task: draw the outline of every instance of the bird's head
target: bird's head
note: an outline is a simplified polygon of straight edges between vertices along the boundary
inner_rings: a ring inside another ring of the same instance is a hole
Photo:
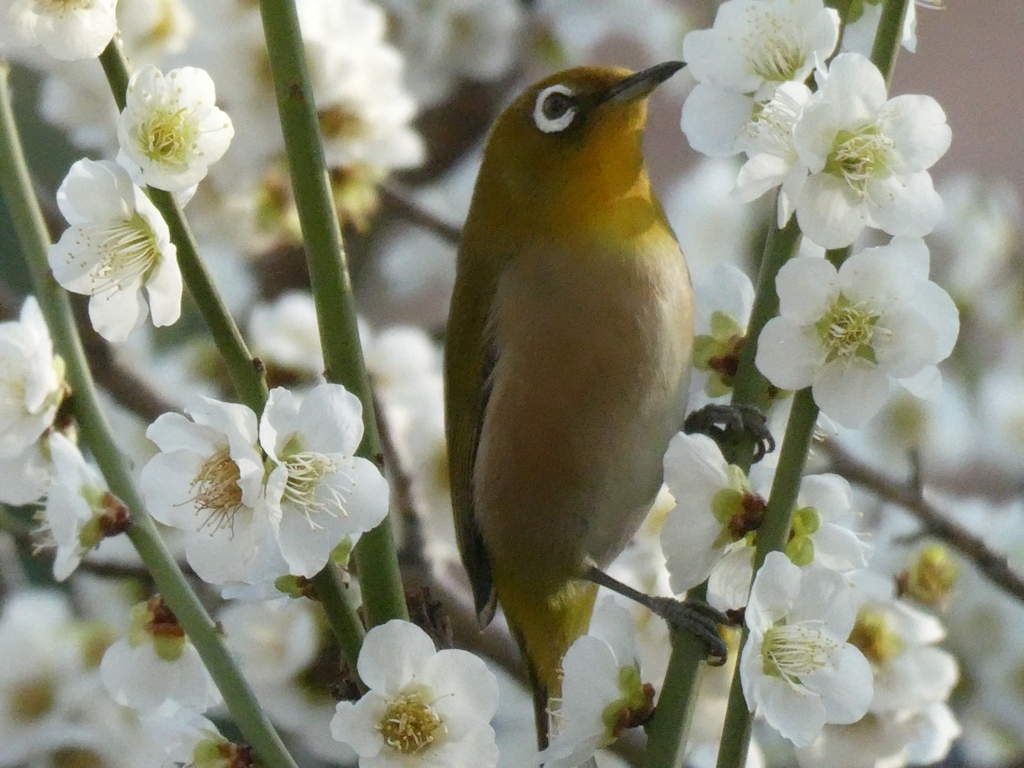
[[[556,73],[533,85],[512,102],[499,117],[491,133],[480,174],[477,195],[488,199],[488,205],[502,206],[505,218],[511,214],[523,224],[529,220],[542,227],[549,213],[567,221],[585,222],[590,214],[607,211],[610,202],[635,194],[650,195],[641,149],[642,134],[647,114],[647,95],[684,66],[674,60],[634,73],[618,67],[579,67]]]

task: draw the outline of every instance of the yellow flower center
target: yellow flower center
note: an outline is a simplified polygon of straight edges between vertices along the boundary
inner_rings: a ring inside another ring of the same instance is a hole
[[[447,730],[441,718],[430,705],[423,701],[422,696],[416,692],[401,694],[391,699],[377,728],[387,745],[402,754],[409,755],[418,753],[445,735]]]
[[[344,492],[326,481],[331,476],[339,472],[342,468],[330,457],[321,453],[310,451],[298,451],[285,456],[283,463],[287,470],[288,478],[283,494],[283,499],[296,505],[314,530],[324,527],[313,519],[314,515],[325,513],[335,517],[340,515],[347,516],[345,508],[346,500]]]
[[[169,165],[187,165],[190,150],[195,149],[196,129],[192,122],[186,109],[181,108],[173,111],[167,110],[156,110],[150,118],[140,126],[144,147],[143,152],[151,160]]]
[[[55,703],[55,683],[49,676],[43,676],[24,681],[12,687],[8,694],[8,710],[13,721],[19,723],[31,723],[41,719],[52,710]]]
[[[214,532],[233,525],[234,515],[242,505],[242,490],[239,485],[240,473],[238,466],[231,458],[228,449],[224,448],[208,458],[191,483],[192,498],[197,514],[206,513],[206,517],[197,530],[211,526]]]
[[[803,621],[791,625],[779,624],[771,627],[765,632],[761,647],[764,674],[782,678],[791,685],[800,685],[803,678],[828,663],[834,651],[839,648],[839,644],[812,625],[821,623],[814,621]]]
[[[867,184],[872,179],[889,175],[895,159],[895,144],[891,139],[881,133],[875,125],[868,125],[856,131],[839,131],[833,143],[832,151],[826,161],[825,172],[844,179],[854,190],[863,195]]]
[[[880,315],[872,311],[865,302],[853,303],[840,293],[825,315],[814,325],[827,352],[827,362],[839,358],[861,357],[871,362],[876,362],[874,350],[872,346],[876,333],[888,334],[888,330],[877,326]]]
[[[877,665],[883,665],[901,653],[905,644],[892,628],[881,610],[863,606],[858,613],[857,619],[848,641],[860,650],[869,661]]]

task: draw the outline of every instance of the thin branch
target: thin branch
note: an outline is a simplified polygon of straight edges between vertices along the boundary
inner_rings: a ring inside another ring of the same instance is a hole
[[[982,539],[952,520],[924,497],[912,477],[907,483],[886,476],[858,460],[836,442],[829,439],[822,446],[822,451],[830,460],[830,469],[850,481],[869,490],[881,499],[897,504],[916,517],[929,534],[947,543],[975,565],[988,579],[1018,600],[1024,602],[1024,580],[1008,564],[1006,557],[990,549]]]
[[[443,220],[418,202],[408,189],[393,181],[385,181],[379,185],[379,189],[383,203],[389,207],[400,217],[431,232],[447,243],[457,246],[461,238],[462,230],[459,226]]]

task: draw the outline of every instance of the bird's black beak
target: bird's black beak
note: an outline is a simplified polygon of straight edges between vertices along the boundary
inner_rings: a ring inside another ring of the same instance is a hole
[[[676,61],[671,61],[662,63],[628,76],[621,80],[609,89],[601,99],[601,103],[618,104],[645,97],[649,94],[659,85],[668,79],[685,66],[684,62]]]

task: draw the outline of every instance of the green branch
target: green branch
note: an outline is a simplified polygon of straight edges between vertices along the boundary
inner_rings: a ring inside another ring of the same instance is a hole
[[[47,257],[50,241],[38,202],[35,198],[12,111],[7,66],[0,66],[0,190],[15,226],[15,230],[29,268],[35,293],[57,350],[65,361],[67,378],[72,388],[72,404],[82,437],[88,445],[112,492],[125,502],[133,514],[127,535],[209,670],[241,732],[267,768],[297,768],[219,637],[217,627],[204,609],[157,532],[134,485],[128,464],[118,449],[99,403],[67,295],[50,275]]]
[[[687,742],[689,725],[699,689],[705,649],[704,644],[690,634],[674,638],[668,669],[654,719],[649,729],[649,738],[644,765],[650,768],[673,768],[677,765]],[[745,343],[734,382],[732,403],[767,408],[769,383],[754,365],[759,335],[763,327],[778,311],[778,299],[775,287],[775,279],[779,270],[795,253],[800,244],[801,234],[794,217],[781,231],[775,224],[773,214],[773,222],[766,241]],[[753,457],[753,441],[747,441],[728,452],[727,460],[748,470]],[[690,596],[703,599],[706,592],[706,582],[690,592]]]
[[[364,437],[357,454],[380,465],[382,455],[371,391],[360,344],[352,287],[324,157],[310,79],[294,0],[260,0],[260,7],[279,112],[289,163],[292,187],[305,245],[328,381],[340,383],[360,398],[363,406]],[[367,619],[372,626],[394,618],[408,618],[389,515],[378,527],[362,536],[354,552]]]
[[[224,304],[200,255],[193,235],[181,207],[170,192],[149,187],[147,194],[168,225],[171,239],[177,250],[177,256],[183,279],[198,307],[216,345],[226,364],[230,378],[241,401],[259,415],[267,398],[267,387],[262,365],[250,353],[232,317]],[[119,111],[125,108],[129,69],[116,35],[99,57]]]

